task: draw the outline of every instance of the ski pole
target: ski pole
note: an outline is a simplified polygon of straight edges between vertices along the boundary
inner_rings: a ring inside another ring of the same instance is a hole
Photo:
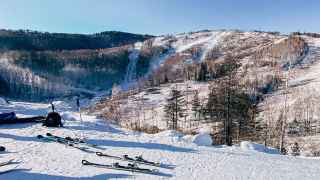
[[[80,134],[81,138],[80,136],[80,139],[84,139],[83,134],[84,126],[81,112],[80,101],[80,99],[78,95],[76,102],[78,109],[79,113],[80,121],[81,126],[83,126],[82,128],[82,132]]]

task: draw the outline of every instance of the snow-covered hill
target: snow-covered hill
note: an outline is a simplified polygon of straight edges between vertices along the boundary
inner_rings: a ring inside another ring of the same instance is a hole
[[[267,123],[269,133],[279,130],[279,121],[285,111],[289,126],[292,121],[297,120],[305,126],[310,125],[310,132],[303,131],[305,137],[286,137],[286,147],[298,140],[301,147],[301,155],[312,156],[319,152],[320,114],[319,95],[320,39],[304,35],[292,36],[282,35],[275,33],[230,31],[222,30],[220,31],[204,31],[162,36],[125,48],[123,56],[118,56],[121,70],[117,79],[124,79],[120,88],[128,90],[127,92],[116,94],[109,98],[94,98],[99,102],[87,110],[106,119],[96,117],[91,114],[83,115],[84,123],[80,122],[76,106],[62,101],[56,102],[56,110],[61,113],[65,124],[65,128],[46,128],[38,124],[0,125],[0,145],[5,145],[9,152],[0,154],[0,162],[11,159],[22,162],[20,164],[6,167],[0,167],[0,171],[15,167],[21,170],[1,175],[0,179],[122,179],[252,179],[256,180],[299,179],[320,179],[320,160],[316,158],[296,157],[279,155],[275,149],[265,147],[256,143],[242,142],[231,147],[221,146],[208,146],[211,142],[206,134],[196,135],[184,135],[178,132],[165,130],[164,113],[164,106],[171,90],[176,87],[184,94],[187,102],[193,99],[194,92],[198,91],[202,106],[208,100],[209,84],[216,76],[214,68],[223,62],[227,54],[236,54],[241,65],[238,75],[240,83],[248,85],[251,94],[261,94],[261,100],[257,119]],[[158,168],[162,172],[157,176],[88,167],[80,165],[82,159],[100,163],[114,163],[116,160],[99,158],[93,153],[87,153],[59,144],[42,142],[35,137],[48,132],[62,136],[85,137],[90,142],[101,145],[106,153],[120,156],[126,154],[130,156],[142,155],[146,159],[176,166],[174,169]],[[22,102],[9,103],[0,100],[0,113],[14,111],[19,116],[46,115],[49,109],[48,105]],[[34,75],[33,71],[24,71],[22,67],[8,66],[2,61],[3,69],[14,72],[24,82],[46,84],[46,80]],[[189,124],[188,118],[192,118],[190,103],[184,112],[190,116],[179,122],[179,126],[192,133],[203,133],[203,128],[211,129],[210,124]],[[145,124],[165,131],[155,134],[139,133],[109,124],[120,115],[122,119],[117,121],[123,127],[131,127],[137,123],[143,128]],[[208,80],[196,82],[196,76],[202,64],[208,66]],[[94,52],[99,57],[105,57],[102,52],[106,51],[110,56],[120,52],[115,48]],[[77,71],[76,79],[81,78],[79,68],[68,66],[66,70]],[[288,76],[288,90],[282,82],[276,87],[275,81],[285,81]],[[276,147],[276,136],[267,143]],[[286,108],[284,105],[286,92],[288,92]],[[96,71],[91,71],[96,82]],[[74,51],[70,56],[78,53],[87,51]],[[112,66],[105,71],[111,73]],[[90,64],[90,60],[85,58],[85,62]],[[105,76],[99,76],[98,79],[103,80]],[[120,92],[115,86],[114,92]],[[7,77],[16,83],[14,78]],[[120,64],[127,60],[124,66]],[[90,68],[95,69],[94,65]]]
[[[124,127],[132,128],[136,125],[153,129],[158,128],[163,131],[166,127],[164,108],[171,90],[175,87],[181,91],[187,102],[185,113],[189,116],[179,122],[178,126],[189,133],[198,132],[203,126],[191,124],[189,120],[193,118],[191,102],[195,91],[200,92],[200,100],[203,106],[207,102],[209,85],[217,77],[215,73],[216,64],[222,64],[227,53],[237,55],[240,66],[237,79],[245,86],[250,96],[259,96],[258,112],[256,122],[263,122],[268,129],[267,142],[274,147],[278,147],[280,119],[286,118],[286,133],[290,134],[298,129],[301,134],[286,137],[285,147],[289,149],[294,142],[299,142],[301,153],[306,156],[315,156],[320,153],[320,144],[317,140],[320,132],[319,95],[319,78],[320,42],[319,38],[308,35],[283,35],[275,33],[261,32],[248,32],[221,30],[219,31],[203,31],[162,36],[144,42],[140,50],[142,54],[150,51],[153,55],[150,61],[150,76],[147,80],[151,85],[146,87],[142,86],[128,93],[117,95],[100,103],[93,107],[93,112],[103,116],[108,120],[115,120]],[[198,82],[195,74],[199,73],[202,63],[213,73],[207,72],[208,80],[204,82]],[[115,117],[111,111],[115,104],[119,108],[117,112],[119,116]],[[292,128],[291,124],[294,120],[298,121],[298,127]],[[286,89],[286,82],[288,78],[288,89]],[[210,128],[208,124],[202,125]],[[284,98],[287,91],[287,99]]]
[[[229,180],[233,179],[254,180],[298,180],[302,179],[317,180],[320,175],[320,159],[310,159],[272,154],[268,154],[269,150],[253,144],[245,143],[240,146],[227,147],[223,146],[199,146],[193,143],[194,136],[184,136],[179,133],[171,131],[165,131],[157,134],[151,135],[129,131],[109,124],[93,116],[83,115],[84,123],[80,123],[78,114],[72,106],[59,101],[56,107],[57,111],[62,112],[65,122],[65,128],[46,128],[38,124],[0,125],[0,145],[5,145],[9,152],[0,153],[0,161],[13,159],[22,163],[5,167],[0,167],[0,171],[10,168],[17,168],[21,170],[1,175],[0,179],[21,180],[35,180],[46,179],[50,180],[85,179],[91,180],[100,179],[186,179],[203,180],[222,179]],[[105,148],[104,153],[119,155],[127,154],[131,156],[142,155],[146,159],[176,166],[175,170],[159,168],[162,173],[158,176],[148,175],[82,166],[80,161],[84,159],[101,163],[113,163],[115,160],[98,158],[94,153],[87,153],[55,143],[45,143],[38,140],[35,136],[49,132],[64,136],[84,136],[90,142],[98,144]],[[18,116],[43,115],[48,112],[48,105],[20,102],[13,102],[9,105],[0,105],[0,112],[16,111]]]
[[[241,83],[251,87],[250,93],[262,93],[252,91],[265,91],[264,93],[271,93],[273,87],[269,87],[275,80],[284,78],[282,75],[286,73],[287,65],[291,62],[297,69],[301,69],[302,64],[310,61],[305,54],[308,46],[304,39],[298,36],[294,37],[264,32],[248,32],[220,30],[218,31],[203,31],[156,37],[145,42],[139,50],[143,52],[151,49],[154,55],[150,62],[150,73],[155,86],[159,85],[154,92],[145,87],[139,87],[139,92],[134,92],[133,95],[124,96],[120,95],[120,99],[119,103],[124,114],[126,121],[132,122],[142,118],[137,117],[144,113],[143,118],[151,120],[147,124],[151,125],[158,124],[162,129],[161,120],[163,117],[163,108],[172,87],[177,86],[186,96],[190,96],[186,101],[192,101],[194,90],[201,93],[200,101],[205,102],[208,94],[209,81],[200,83],[195,81],[196,75],[200,70],[199,64],[204,63],[207,68],[209,79],[216,79],[215,69],[217,65],[222,64],[226,54],[231,53],[239,57],[238,61],[241,65],[239,76]],[[109,111],[108,103],[102,102],[102,105],[97,108],[97,113],[103,114]],[[178,84],[169,84],[178,81]]]

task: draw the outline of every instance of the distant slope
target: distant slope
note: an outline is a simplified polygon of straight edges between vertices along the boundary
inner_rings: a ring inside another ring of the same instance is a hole
[[[37,50],[35,51],[44,50],[64,50],[87,49],[95,49],[116,47],[134,43],[138,41],[142,41],[154,37],[149,35],[142,35],[123,32],[111,31],[107,31],[99,33],[87,35],[83,34],[52,33],[42,32],[23,30],[13,31],[15,30],[0,30],[0,49],[11,50]]]
[[[31,100],[40,100],[48,96],[62,96],[83,92],[91,94],[100,90],[104,91],[110,89],[114,83],[120,84],[126,73],[133,44],[137,42],[142,42],[154,36],[142,35],[122,32],[108,31],[90,35],[80,34],[52,33],[41,32],[25,30],[0,30],[0,96]]]
[[[33,100],[40,100],[47,96],[63,96],[81,92],[91,92],[90,94],[99,90],[107,90],[112,87],[113,83],[120,83],[126,71],[126,67],[128,63],[129,50],[130,46],[95,50],[74,50],[52,51],[6,51],[0,54],[0,95],[15,98]]]

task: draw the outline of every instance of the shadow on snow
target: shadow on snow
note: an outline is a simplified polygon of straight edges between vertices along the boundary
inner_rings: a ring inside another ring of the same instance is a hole
[[[90,177],[71,177],[52,175],[35,173],[31,173],[27,172],[29,170],[22,169],[20,170],[19,170],[11,172],[1,175],[1,178],[6,179],[25,179],[40,180],[44,179],[49,180],[99,180],[114,179],[118,179],[131,178],[134,176],[126,174],[121,174],[111,173],[98,175]]]
[[[142,148],[147,149],[162,150],[176,152],[181,152],[192,153],[196,152],[194,149],[181,147],[174,146],[165,144],[156,143],[152,143],[144,142],[146,143],[140,142],[127,141],[113,140],[100,140],[92,139],[87,141],[96,144],[103,146],[119,147],[130,148]]]
[[[141,148],[155,150],[161,150],[175,152],[179,152],[192,153],[197,152],[193,149],[189,148],[179,147],[171,145],[155,143],[148,143],[128,141],[112,140],[98,139],[100,140],[94,139],[88,139],[88,142],[91,143],[96,144],[100,146],[119,147],[130,148]],[[43,142],[36,137],[30,136],[20,136],[9,134],[0,133],[0,137],[3,138],[12,139],[18,141],[34,141]]]

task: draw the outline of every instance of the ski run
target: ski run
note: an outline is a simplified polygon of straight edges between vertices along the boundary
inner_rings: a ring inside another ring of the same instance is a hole
[[[0,133],[0,145],[6,147],[6,151],[0,153],[0,162],[16,162],[0,167],[0,179],[7,180],[77,180],[136,179],[180,179],[227,180],[231,179],[256,180],[276,180],[281,179],[299,180],[303,179],[312,180],[318,180],[320,176],[320,160],[315,158],[296,157],[279,155],[276,150],[269,148],[260,148],[264,146],[247,142],[237,146],[228,147],[224,146],[201,146],[193,143],[194,137],[189,135],[185,136],[177,132],[167,131],[152,135],[130,131],[111,125],[93,116],[83,115],[83,124],[78,119],[79,115],[75,107],[64,102],[56,102],[56,110],[61,113],[65,126],[61,128],[47,128],[39,124],[22,124],[2,125]],[[9,105],[0,105],[0,112],[18,110],[17,115],[22,116],[40,115],[50,110],[46,104],[18,102],[13,102]],[[135,162],[140,155],[150,163]],[[69,138],[79,138],[84,137],[84,141],[73,141]],[[37,137],[39,135],[45,137],[46,141]],[[156,163],[153,167],[150,162]],[[113,157],[102,157],[108,155]],[[97,149],[95,145],[102,149]]]

